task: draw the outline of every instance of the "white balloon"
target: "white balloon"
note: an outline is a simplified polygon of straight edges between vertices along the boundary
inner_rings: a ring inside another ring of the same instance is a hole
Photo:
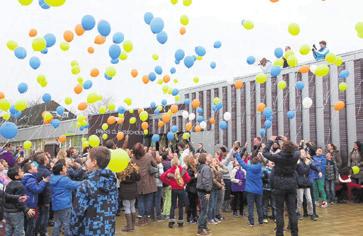
[[[194,120],[196,116],[195,115],[194,113],[190,113],[189,115],[189,119],[190,121]]]
[[[229,121],[231,118],[231,113],[229,112],[225,112],[223,116],[224,118],[224,120]]]
[[[200,123],[200,127],[203,129],[205,129],[207,127],[207,123],[204,121],[203,121]]]
[[[304,108],[308,109],[312,106],[313,102],[311,98],[307,97],[305,97],[302,102]]]
[[[186,119],[190,116],[189,115],[188,111],[184,110],[182,113],[182,117],[185,119]]]

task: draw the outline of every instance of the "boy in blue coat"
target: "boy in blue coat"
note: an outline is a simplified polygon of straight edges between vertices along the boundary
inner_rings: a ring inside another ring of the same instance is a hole
[[[46,186],[49,180],[49,176],[48,178],[44,178],[39,183],[37,179],[37,174],[38,170],[35,164],[30,162],[29,162],[25,164],[24,163],[23,170],[25,173],[22,182],[25,188],[26,194],[28,196],[28,200],[26,202],[26,206],[31,209],[34,209],[36,213],[35,217],[30,218],[26,218],[25,225],[26,231],[26,235],[35,235],[36,223],[38,215],[38,211],[37,207],[38,203],[38,194],[42,192]]]
[[[316,149],[316,154],[317,155],[313,156],[313,165],[322,171],[322,175],[320,175],[316,172],[311,172],[313,181],[313,192],[315,201],[317,201],[321,200],[322,202],[321,207],[323,207],[324,208],[328,206],[327,201],[327,199],[324,186],[325,181],[326,165],[326,158],[321,147],[320,147]]]
[[[52,209],[54,212],[54,225],[52,235],[56,236],[60,235],[62,226],[64,227],[64,236],[71,236],[70,225],[70,221],[72,206],[72,191],[78,188],[81,183],[77,181],[73,181],[67,176],[67,168],[64,160],[60,160],[54,165],[53,170],[53,174],[50,180],[51,191],[52,205]]]

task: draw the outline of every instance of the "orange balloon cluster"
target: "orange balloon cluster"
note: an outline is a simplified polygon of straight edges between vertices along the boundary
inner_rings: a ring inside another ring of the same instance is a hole
[[[337,111],[343,110],[345,107],[345,103],[343,101],[339,101],[335,103],[334,109]]]
[[[259,112],[263,112],[266,106],[264,103],[259,103],[257,106],[257,111]]]
[[[200,102],[199,99],[194,99],[192,102],[192,108],[195,109],[199,107],[200,106]]]
[[[237,80],[237,82],[236,80],[234,84],[236,89],[242,89],[244,86],[244,84],[242,80]]]
[[[169,123],[171,118],[169,114],[165,113],[162,115],[162,120],[165,124],[168,123]]]

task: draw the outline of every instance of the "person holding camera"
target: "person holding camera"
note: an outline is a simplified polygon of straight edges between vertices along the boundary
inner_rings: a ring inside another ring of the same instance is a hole
[[[313,54],[313,55],[316,61],[320,61],[325,59],[326,56],[329,52],[329,48],[328,50],[327,45],[326,40],[325,42],[324,40],[319,42],[320,47],[319,51],[316,47],[314,43],[312,50]]]
[[[276,236],[282,236],[284,229],[284,205],[286,201],[290,225],[291,233],[292,236],[298,236],[298,225],[296,211],[296,205],[297,185],[296,174],[295,172],[300,155],[296,145],[283,136],[272,136],[268,142],[264,150],[263,155],[265,158],[275,163],[274,174],[272,178],[273,187],[273,194],[275,199],[276,211],[276,221],[277,227],[276,232]],[[280,139],[283,143],[281,147],[281,152],[273,155],[270,151],[271,147],[275,141],[279,141]]]

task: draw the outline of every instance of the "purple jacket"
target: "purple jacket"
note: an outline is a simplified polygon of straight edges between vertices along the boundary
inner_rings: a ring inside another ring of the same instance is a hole
[[[232,181],[231,188],[232,192],[243,192],[245,190],[245,186],[246,180],[244,172],[239,168],[236,173],[235,175],[235,179],[241,180],[242,184],[240,185],[236,183],[233,183]]]
[[[12,153],[11,152],[3,151],[5,152],[1,152],[0,157],[0,159],[3,159],[8,163],[9,167],[13,167],[15,164],[15,159]]]

